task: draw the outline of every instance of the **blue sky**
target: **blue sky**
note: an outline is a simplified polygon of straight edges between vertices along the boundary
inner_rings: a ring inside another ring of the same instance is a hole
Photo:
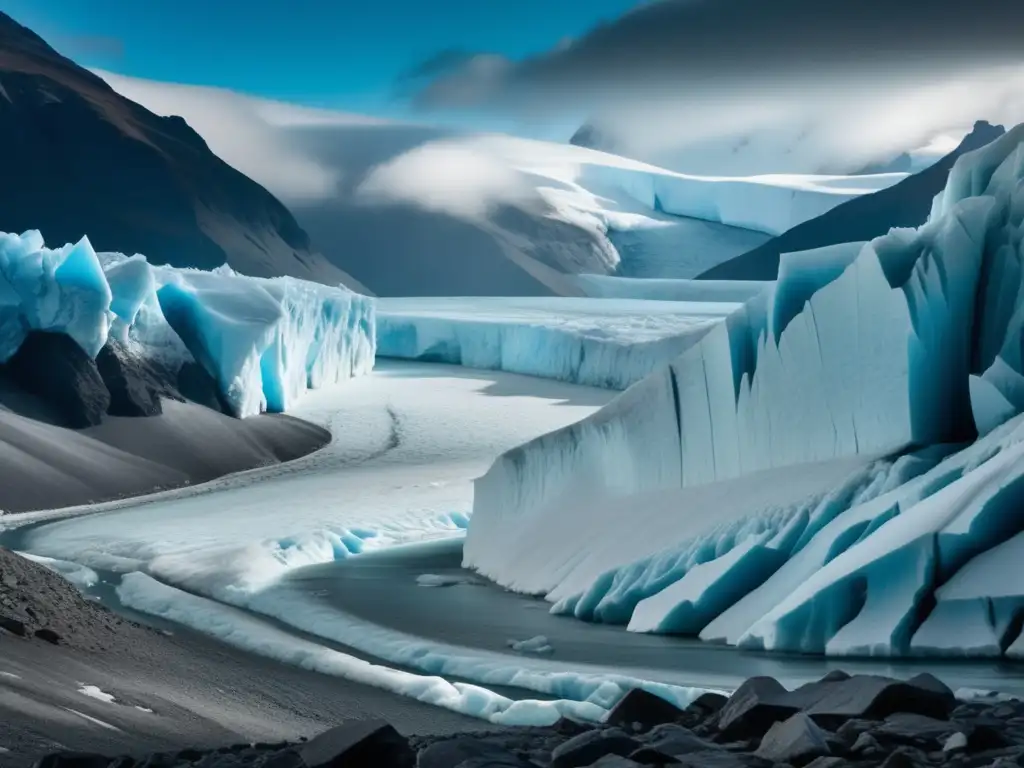
[[[393,102],[393,84],[401,74],[440,51],[451,48],[501,53],[516,58],[551,48],[564,38],[578,36],[602,20],[611,20],[638,4],[638,0],[288,0],[23,0],[5,0],[3,10],[44,36],[57,48],[80,63],[142,78],[226,87],[262,96],[353,111],[392,115],[403,110]]]

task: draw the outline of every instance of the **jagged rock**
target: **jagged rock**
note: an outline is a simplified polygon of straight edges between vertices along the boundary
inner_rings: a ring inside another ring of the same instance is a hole
[[[776,723],[767,732],[755,754],[758,756],[776,763],[788,763],[795,766],[800,766],[818,757],[829,755],[831,751],[827,739],[827,734],[808,717],[801,712],[784,721]]]
[[[877,739],[869,733],[864,732],[860,734],[852,746],[850,751],[855,754],[868,756],[872,754],[879,753],[883,751],[881,746]]]
[[[919,683],[905,682],[877,676],[859,675],[837,682],[822,682],[809,684],[794,691],[782,700],[806,713],[820,725],[830,730],[838,729],[846,721],[854,718],[872,720],[881,720],[894,713],[911,713],[946,720],[955,706],[949,690],[929,676],[919,679]]]
[[[912,713],[896,713],[886,718],[885,722],[871,731],[872,735],[882,743],[892,742],[905,744],[916,743],[925,743],[936,747],[952,734],[960,729],[956,724]]]
[[[110,395],[110,403],[107,413],[112,416],[141,417],[157,415],[163,411],[160,396],[161,389],[155,379],[155,375],[149,370],[144,363],[133,356],[120,344],[115,341],[108,341],[97,356],[96,361],[97,369]]]
[[[968,740],[966,735],[962,732],[958,731],[950,735],[943,744],[942,751],[947,753],[957,751],[962,751],[967,748]]]
[[[605,722],[611,725],[622,725],[628,723],[639,723],[643,726],[650,727],[661,724],[674,722],[683,714],[682,710],[664,699],[637,687],[625,694],[609,713]]]
[[[26,626],[23,622],[0,615],[0,629],[4,630],[16,636],[23,637],[27,634]]]
[[[34,636],[39,639],[54,645],[60,644],[62,637],[55,631],[48,628],[41,628],[34,631]]]
[[[63,426],[79,429],[100,424],[110,405],[110,395],[98,371],[96,363],[66,334],[31,331],[12,358],[5,364],[4,369],[19,386],[44,401],[60,418]]]
[[[401,736],[391,725],[381,720],[349,722],[320,734],[301,746],[299,753],[307,768],[377,768],[382,765],[397,768],[412,768],[416,763],[416,755],[405,737]]]
[[[774,723],[789,717],[798,711],[798,707],[786,701],[788,693],[784,687],[774,679],[766,677],[753,677],[744,682],[728,700],[718,714],[717,726],[724,738],[754,738],[762,736]]]
[[[685,727],[675,724],[662,724],[653,729],[648,735],[646,740],[652,748],[662,753],[674,756],[679,756],[696,752],[711,751],[722,749],[718,745],[701,738]]]
[[[728,697],[714,692],[705,692],[692,701],[684,710],[685,714],[691,715],[695,715],[702,720],[719,712],[728,701]]]
[[[595,730],[575,736],[552,750],[551,768],[578,768],[589,766],[601,757],[611,754],[625,757],[639,749],[642,745],[619,728],[612,728],[604,730]]]
[[[458,737],[433,743],[419,753],[417,764],[418,768],[450,768],[454,766],[463,766],[468,762],[479,760],[490,761],[484,764],[499,766],[520,766],[525,762],[496,744],[486,740],[472,737]]]
[[[111,762],[111,758],[92,753],[61,752],[48,755],[35,762],[35,768],[106,768]]]

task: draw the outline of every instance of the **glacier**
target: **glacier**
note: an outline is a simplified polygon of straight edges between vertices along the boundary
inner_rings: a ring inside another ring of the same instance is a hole
[[[919,229],[897,229],[874,240],[783,256],[778,280],[711,328],[699,341],[588,418],[508,451],[478,480],[463,562],[508,588],[547,597],[554,611],[586,620],[623,624],[633,631],[684,634],[753,649],[849,656],[1017,654],[1024,607],[1017,585],[995,585],[997,569],[1020,551],[1024,520],[1024,351],[1024,130],[1022,126],[958,161],[928,220]],[[960,621],[971,630],[962,642],[948,637]]]
[[[19,235],[0,232],[0,363],[11,359],[31,329],[68,334],[90,357],[95,357],[110,338],[120,342],[135,354],[176,370],[188,362],[197,361],[215,380],[234,415],[241,417],[289,408],[306,389],[319,387],[370,371],[375,356],[375,306],[373,300],[340,287],[329,287],[292,278],[249,278],[223,267],[211,272],[149,265],[144,256],[94,252],[87,237],[58,249],[48,249],[38,230]]]
[[[382,357],[454,364],[474,368],[505,371],[618,390],[626,389],[695,344],[738,305],[733,295],[709,295],[705,301],[694,291],[695,301],[664,301],[554,297],[520,298],[487,297],[455,298],[378,299],[377,309],[377,354]]]

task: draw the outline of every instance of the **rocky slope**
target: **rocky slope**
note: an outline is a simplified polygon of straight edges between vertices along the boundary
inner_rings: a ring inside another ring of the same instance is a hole
[[[287,275],[333,284],[349,278],[313,249],[309,239],[288,210],[266,190],[219,159],[181,117],[159,117],[113,91],[104,81],[56,52],[32,32],[0,12],[0,165],[8,182],[0,187],[0,231],[41,230],[50,243],[76,242],[85,231],[98,250],[146,254],[151,262],[208,269],[227,263],[243,274],[265,277]]]
[[[873,676],[851,677],[835,671],[822,680],[789,692],[772,678],[751,678],[728,698],[708,692],[682,711],[649,693],[635,689],[623,699],[600,726],[563,719],[551,727],[428,737],[405,737],[384,721],[350,721],[308,740],[289,744],[242,744],[210,752],[190,749],[140,759],[54,754],[36,763],[41,768],[63,768],[67,766],[167,766],[313,768],[372,766],[407,768],[626,768],[681,765],[691,768],[847,768],[896,768],[1018,766],[1024,758],[1024,706],[1019,702],[958,703],[951,691],[929,674],[905,682]]]

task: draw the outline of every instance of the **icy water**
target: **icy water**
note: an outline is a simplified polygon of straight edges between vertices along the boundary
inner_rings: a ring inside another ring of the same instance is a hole
[[[995,661],[894,661],[827,659],[816,657],[752,653],[684,638],[631,633],[618,626],[591,624],[549,613],[550,604],[540,599],[508,592],[460,568],[462,540],[448,540],[400,547],[326,565],[302,569],[291,574],[281,587],[312,595],[326,610],[339,611],[369,622],[444,643],[512,654],[508,642],[544,635],[554,649],[548,658],[556,662],[595,664],[648,675],[660,671],[678,685],[731,689],[750,676],[772,676],[791,687],[819,678],[832,669],[908,678],[924,670],[938,675],[952,687],[1002,691],[1024,696],[1024,665]],[[425,574],[445,577],[450,586],[421,586],[418,579]]]

